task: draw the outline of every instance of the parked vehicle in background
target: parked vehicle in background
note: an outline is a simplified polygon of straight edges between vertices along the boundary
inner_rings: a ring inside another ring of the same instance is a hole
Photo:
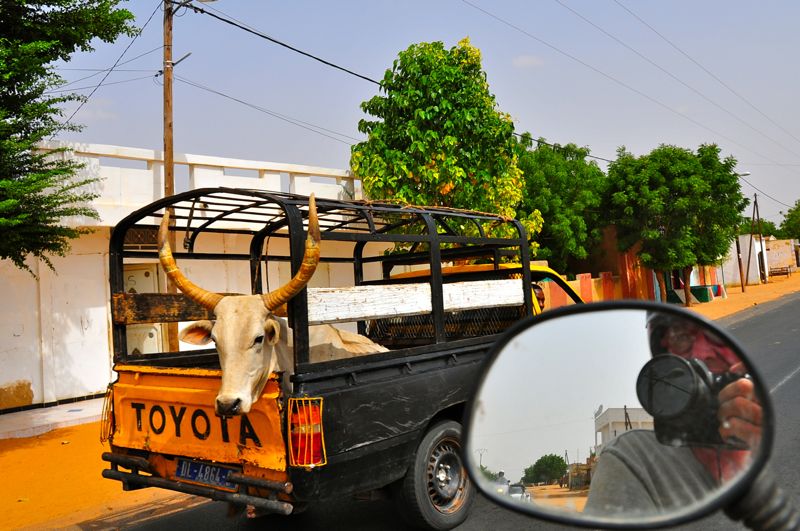
[[[531,497],[530,493],[528,493],[523,483],[516,483],[509,486],[509,496],[514,499],[521,502],[530,501]]]

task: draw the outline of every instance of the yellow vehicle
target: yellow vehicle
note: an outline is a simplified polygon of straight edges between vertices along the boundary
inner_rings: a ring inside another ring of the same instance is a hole
[[[111,464],[103,476],[121,482],[125,490],[154,486],[287,515],[323,498],[383,490],[396,498],[409,522],[429,529],[450,529],[465,520],[476,494],[460,460],[461,419],[484,358],[497,336],[520,318],[535,312],[530,282],[537,281],[563,291],[573,304],[581,299],[553,270],[529,267],[527,236],[518,222],[491,215],[445,209],[406,207],[391,204],[317,200],[320,258],[312,279],[281,308],[292,337],[267,338],[287,347],[292,365],[270,374],[249,411],[218,415],[221,378],[220,353],[213,343],[199,347],[177,342],[177,330],[191,321],[215,320],[217,313],[188,296],[168,291],[155,243],[156,227],[168,208],[175,223],[168,230],[175,260],[185,275],[220,298],[229,293],[265,294],[302,269],[311,209],[307,197],[254,190],[216,188],[195,190],[164,199],[127,216],[113,231],[110,244],[111,301],[116,379],[110,387],[105,432],[112,449],[102,457]],[[316,357],[316,330],[334,323],[343,337],[380,347],[358,355]],[[517,237],[492,237],[482,227],[507,223],[517,230]],[[446,269],[466,260],[486,262],[471,269]]]

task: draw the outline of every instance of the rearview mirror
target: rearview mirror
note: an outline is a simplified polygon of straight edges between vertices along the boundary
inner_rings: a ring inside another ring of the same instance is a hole
[[[739,495],[768,459],[773,433],[772,409],[765,384],[738,344],[721,329],[689,312],[657,303],[625,302],[575,306],[556,310],[518,323],[499,340],[487,362],[466,421],[465,462],[478,488],[494,502],[537,517],[579,526],[615,528],[676,525],[715,510]]]

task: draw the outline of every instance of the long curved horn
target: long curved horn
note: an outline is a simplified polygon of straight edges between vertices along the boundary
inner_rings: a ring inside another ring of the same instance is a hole
[[[170,280],[172,280],[181,292],[199,304],[208,309],[213,310],[217,304],[224,296],[214,292],[207,291],[188,280],[178,268],[174,259],[172,253],[167,237],[170,213],[169,208],[165,208],[165,212],[161,222],[158,234],[159,258],[162,267]]]
[[[320,248],[319,243],[321,239],[314,194],[309,197],[309,210],[308,233],[302,264],[295,276],[286,284],[269,293],[261,296],[268,311],[276,310],[300,292],[306,285],[314,273],[319,262],[320,254]]]

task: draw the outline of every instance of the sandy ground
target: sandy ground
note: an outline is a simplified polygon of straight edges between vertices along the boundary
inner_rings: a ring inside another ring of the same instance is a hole
[[[532,493],[534,503],[545,505],[550,507],[559,508],[573,512],[582,512],[586,503],[588,496],[588,489],[576,490],[570,490],[565,487],[560,487],[557,485],[547,485],[543,486],[535,486],[529,489]]]
[[[144,508],[151,513],[169,511],[168,506],[178,504],[182,506],[204,502],[202,499],[158,489],[147,489],[123,493],[120,483],[102,478],[101,473],[107,466],[99,456],[109,448],[99,442],[99,422],[78,426],[56,430],[33,438],[0,440],[0,470],[3,474],[3,480],[0,484],[0,529],[64,529],[82,522],[106,522],[101,528],[114,528],[113,524],[106,519],[111,515]],[[730,287],[727,299],[718,299],[710,303],[696,305],[691,309],[711,319],[718,319],[753,307],[792,292],[800,291],[800,273],[788,277],[774,277],[769,284],[747,287],[744,294],[739,287]],[[566,495],[570,492],[533,492],[538,500],[546,493],[548,500],[556,504],[577,506],[586,497]]]
[[[99,442],[100,427],[98,422],[73,427],[58,429],[36,437],[0,440],[0,468],[4,478],[0,485],[0,529],[63,529],[77,523],[100,519],[109,514],[168,500],[176,501],[190,497],[172,492],[154,489],[123,492],[120,482],[103,479],[100,473],[109,465],[101,460],[101,453],[108,450],[108,445]]]
[[[787,294],[800,291],[800,271],[788,276],[775,276],[770,278],[770,282],[766,284],[746,286],[744,294],[739,286],[732,286],[727,289],[727,299],[718,298],[708,303],[693,305],[691,309],[712,320],[728,316],[740,312],[745,312],[749,309]]]

